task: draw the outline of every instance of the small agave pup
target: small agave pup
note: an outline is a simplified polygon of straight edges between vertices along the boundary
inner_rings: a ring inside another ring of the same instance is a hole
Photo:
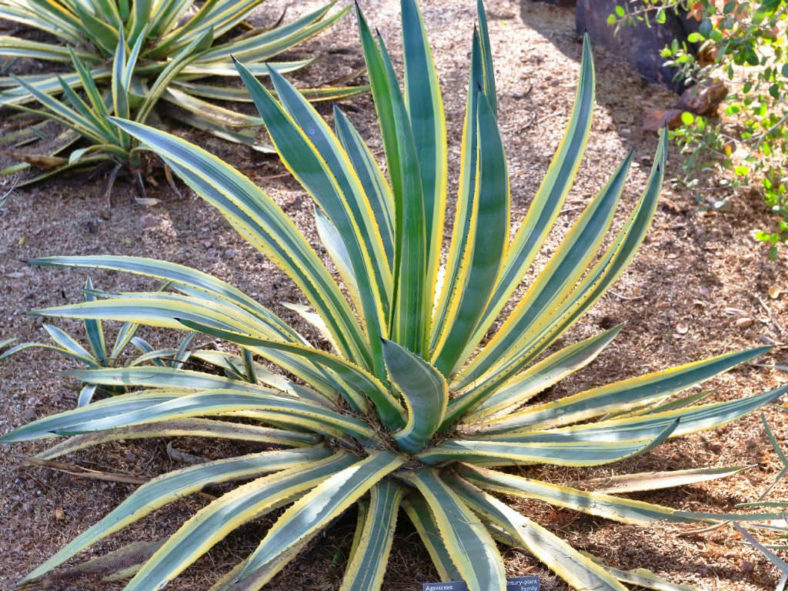
[[[727,423],[780,396],[786,388],[731,402],[700,405],[696,394],[675,399],[670,396],[761,354],[764,348],[729,354],[584,391],[553,401],[532,400],[542,391],[592,361],[619,332],[620,326],[561,349],[548,349],[603,294],[631,260],[654,213],[666,161],[663,135],[644,194],[619,230],[604,245],[631,158],[627,158],[581,215],[498,330],[491,327],[533,262],[564,201],[580,161],[590,128],[594,81],[590,49],[584,46],[578,95],[566,135],[514,238],[510,241],[509,184],[497,117],[490,44],[482,6],[473,42],[456,215],[447,260],[440,270],[448,169],[445,120],[435,69],[416,0],[402,0],[405,88],[402,94],[384,42],[373,36],[359,10],[360,33],[385,149],[387,179],[347,117],[335,109],[335,132],[282,76],[270,71],[278,100],[243,66],[237,65],[282,160],[314,200],[318,232],[342,279],[343,290],[320,257],[271,198],[240,173],[196,146],[142,124],[120,120],[116,123],[160,156],[194,191],[216,207],[251,244],[269,256],[301,289],[313,308],[291,307],[323,334],[332,351],[316,347],[272,311],[218,279],[181,265],[133,257],[52,257],[36,264],[102,268],[144,274],[170,283],[172,291],[114,295],[37,312],[43,316],[114,320],[196,331],[240,345],[241,356],[196,350],[191,356],[215,365],[214,372],[165,367],[95,369],[73,372],[87,384],[122,385],[135,390],[25,425],[1,438],[6,443],[64,434],[70,437],[41,455],[47,459],[108,440],[176,434],[245,439],[277,448],[186,467],[155,478],[25,578],[35,580],[98,541],[168,503],[214,482],[245,482],[212,501],[163,542],[155,544],[125,589],[159,590],[236,527],[281,507],[286,507],[252,553],[216,583],[212,590],[258,590],[341,513],[356,505],[358,526],[341,588],[362,591],[380,588],[398,517],[403,513],[414,524],[443,580],[464,580],[472,591],[505,590],[505,569],[495,542],[524,547],[576,589],[621,590],[624,582],[664,589],[667,584],[651,575],[606,567],[500,500],[494,493],[530,499],[629,524],[713,520],[731,516],[690,513],[600,492],[589,492],[528,477],[528,465],[595,466],[642,454],[666,439]],[[720,468],[631,476],[623,490],[633,491],[717,478],[737,471]],[[255,358],[280,366],[286,375],[272,375]],[[444,288],[435,294],[439,268]],[[522,477],[505,470],[516,464]]]

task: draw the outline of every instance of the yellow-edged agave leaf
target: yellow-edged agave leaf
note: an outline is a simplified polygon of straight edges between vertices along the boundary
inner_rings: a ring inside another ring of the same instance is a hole
[[[464,262],[458,273],[444,321],[446,327],[436,346],[433,363],[446,376],[452,375],[457,364],[465,360],[461,357],[467,342],[495,286],[507,246],[510,221],[510,195],[508,175],[503,147],[492,106],[483,94],[477,98],[476,180],[471,205],[471,221],[465,241],[466,254],[462,254]]]
[[[315,200],[337,230],[345,245],[358,287],[365,327],[370,341],[373,345],[373,362],[380,359],[379,339],[386,336],[385,316],[388,310],[391,290],[391,275],[380,235],[374,222],[374,213],[365,195],[361,184],[339,142],[325,122],[299,93],[279,75],[272,71],[271,75],[280,103],[239,63],[238,68],[242,79],[251,93],[275,147],[288,168]]]
[[[393,438],[401,449],[408,453],[415,453],[424,448],[435,433],[443,420],[448,401],[448,387],[445,380],[436,369],[414,354],[392,341],[383,341],[383,356],[390,380],[400,392],[406,405],[408,418],[407,423],[402,429],[394,434]]]
[[[580,591],[627,591],[624,586],[604,568],[574,549],[569,544],[538,524],[517,512],[501,501],[454,476],[451,480],[462,500],[475,511],[493,523],[503,528],[518,541],[516,545],[524,547],[574,588]]]
[[[143,275],[194,288],[228,301],[248,311],[272,326],[283,339],[304,343],[303,337],[270,310],[236,288],[208,274],[186,266],[159,260],[139,257],[87,255],[89,256],[53,257],[46,257],[28,260],[29,264],[49,266],[63,266],[107,269]]]
[[[769,350],[768,346],[740,352],[727,354],[669,369],[599,387],[554,401],[537,405],[529,409],[500,418],[480,423],[479,427],[489,432],[510,431],[526,427],[537,428],[545,428],[565,425],[595,417],[614,409],[624,409],[641,404],[645,401],[659,399],[690,387],[758,356]]]
[[[488,465],[512,465],[541,463],[568,466],[592,466],[614,462],[645,453],[663,442],[679,426],[679,421],[673,418],[666,426],[660,425],[661,429],[648,441],[641,439],[618,441],[614,439],[603,441],[594,441],[576,440],[570,437],[557,441],[535,441],[479,440],[449,439],[418,454],[418,459],[424,463],[433,465],[452,461],[458,461]]]
[[[325,459],[288,469],[270,476],[265,476],[237,488],[214,501],[200,511],[174,534],[167,541],[149,560],[126,587],[126,591],[146,589],[159,589],[233,530],[244,523],[260,516],[304,494],[310,489],[344,472],[353,462],[353,456],[340,452]]]
[[[260,339],[183,320],[184,325],[243,345],[263,349],[283,350],[304,357],[333,372],[346,383],[348,387],[342,393],[346,400],[358,410],[366,408],[365,395],[371,399],[385,425],[390,428],[398,428],[405,424],[405,412],[394,395],[372,374],[367,372],[362,368],[346,361],[339,357],[317,349],[285,343]]]
[[[25,577],[22,582],[38,578],[89,546],[170,502],[198,491],[208,484],[252,478],[263,474],[295,468],[303,468],[331,455],[328,449],[321,447],[313,447],[301,450],[265,452],[215,461],[167,473],[154,479],[140,487],[105,517],[72,541],[52,557]]]
[[[462,463],[457,470],[461,476],[482,489],[518,497],[544,501],[553,505],[624,523],[646,525],[661,520],[688,523],[698,521],[717,522],[729,519],[742,520],[756,520],[764,518],[762,514],[712,514],[681,511],[658,505],[591,491],[583,491],[573,488],[508,474],[494,470]]]
[[[400,503],[404,495],[404,489],[400,484],[391,480],[383,480],[371,488],[369,504],[365,511],[360,510],[356,535],[350,553],[350,557],[341,588],[344,591],[366,591],[380,588],[387,564],[397,520]]]
[[[662,134],[645,188],[617,231],[611,231],[631,156],[626,158],[564,236],[520,301],[509,301],[538,257],[575,177],[589,135],[595,77],[588,41],[583,47],[577,98],[566,135],[511,242],[509,181],[500,133],[490,37],[481,1],[477,30],[473,33],[454,225],[447,252],[441,252],[446,225],[449,146],[436,71],[417,0],[402,0],[405,83],[402,89],[381,34],[374,36],[357,5],[361,43],[380,128],[384,162],[378,162],[349,117],[335,107],[333,130],[306,100],[344,94],[333,89],[299,92],[280,75],[312,61],[260,62],[342,17],[329,4],[273,30],[232,30],[260,0],[209,0],[190,13],[193,0],[84,0],[79,11],[90,13],[84,25],[72,0],[0,0],[0,17],[33,19],[31,25],[57,35],[58,10],[68,12],[60,38],[115,31],[129,45],[51,52],[37,44],[0,44],[0,53],[18,51],[57,61],[71,56],[77,73],[25,77],[25,82],[63,121],[111,146],[127,136],[137,159],[148,148],[292,279],[306,299],[282,304],[312,327],[320,344],[312,343],[276,313],[226,283],[189,267],[135,257],[53,257],[34,260],[35,264],[107,269],[140,274],[164,283],[159,292],[107,293],[86,282],[82,303],[37,311],[39,315],[82,319],[88,345],[46,324],[53,344],[1,342],[0,358],[29,347],[44,346],[68,356],[87,368],[70,373],[82,383],[77,408],[22,426],[0,438],[0,443],[69,436],[38,456],[46,459],[120,439],[198,436],[244,442],[266,450],[192,466],[157,477],[34,573],[35,577],[159,506],[211,483],[251,479],[208,504],[148,556],[127,589],[160,589],[239,525],[289,504],[252,553],[219,576],[211,591],[257,591],[350,506],[360,507],[342,589],[380,590],[400,507],[408,514],[443,580],[464,580],[473,591],[498,591],[506,588],[505,569],[494,540],[527,549],[575,589],[621,591],[621,582],[674,591],[682,588],[642,571],[623,572],[598,563],[505,503],[503,494],[629,524],[763,520],[775,515],[694,513],[612,495],[731,477],[741,468],[697,468],[615,477],[606,482],[553,483],[490,469],[496,466],[598,466],[648,452],[668,438],[722,425],[783,396],[788,386],[737,400],[700,404],[709,392],[678,393],[767,351],[768,347],[732,353],[533,404],[534,397],[592,362],[622,329],[618,326],[576,343],[550,349],[607,290],[632,260],[654,215],[666,166],[667,133]],[[264,122],[280,155],[313,200],[319,237],[334,265],[318,253],[274,201],[244,175],[192,144],[137,122],[106,116],[124,110],[122,90],[129,89],[128,108],[132,119],[162,98],[164,112],[261,150],[252,127]],[[149,344],[137,329],[146,326],[185,330],[178,345]],[[0,80],[0,104],[25,101],[14,81]],[[212,104],[214,100],[255,102],[260,118]],[[67,167],[107,154],[89,147],[71,148]],[[0,139],[11,148],[32,138],[41,127]],[[106,342],[104,321],[124,321],[112,347]],[[209,75],[241,77],[248,89],[202,79]],[[211,350],[196,342],[199,336],[228,343]],[[275,88],[266,91],[255,77],[267,76]],[[235,67],[233,53],[247,63]]]
[[[680,423],[670,436],[679,436],[717,427],[748,414],[757,408],[780,397],[788,391],[788,385],[755,396],[724,402],[647,414],[628,418],[597,422],[590,426],[585,425],[555,429],[543,432],[528,430],[498,434],[494,439],[535,443],[542,442],[587,441],[642,441],[654,437],[679,418]]]
[[[318,256],[296,229],[293,223],[272,199],[245,177],[215,157],[184,141],[142,125],[126,122],[118,124],[125,130],[161,153],[166,153],[165,162],[199,194],[219,208],[231,224],[248,240],[267,255],[299,285],[315,308],[327,322],[336,342],[350,359],[368,363],[368,353],[362,339],[362,331],[353,317],[349,306]]]
[[[170,115],[172,108],[161,99],[194,113],[191,117],[174,116],[177,120],[233,141],[239,141],[260,150],[266,149],[252,137],[229,128],[239,124],[241,115],[198,98],[198,93],[192,95],[190,85],[205,88],[204,79],[214,76],[238,77],[230,56],[242,57],[255,74],[266,74],[267,65],[284,73],[298,70],[314,62],[317,57],[284,62],[271,61],[280,54],[329,28],[346,15],[351,7],[334,10],[334,1],[291,22],[278,23],[271,29],[250,29],[245,25],[234,31],[263,0],[222,0],[197,3],[193,0],[138,0],[131,5],[125,0],[0,0],[0,17],[44,32],[63,42],[68,48],[7,36],[0,37],[0,54],[12,59],[29,58],[40,60],[45,65],[67,62],[72,46],[76,57],[100,75],[87,83],[84,76],[65,73],[67,94],[98,84],[101,94],[112,98],[106,108],[102,106],[91,113],[101,119],[107,109],[115,116],[144,121],[154,109]],[[82,160],[82,167],[109,160],[134,171],[141,165],[136,143],[127,135],[108,125],[109,141],[102,141],[88,133],[80,121],[75,130],[81,133],[94,157]],[[39,94],[53,95],[63,91],[54,72],[45,74],[23,74],[20,80],[0,78],[0,105],[20,105],[41,99]],[[317,100],[329,100],[357,95],[366,89],[358,87],[313,89],[311,96]],[[72,123],[47,101],[43,101],[44,109],[35,112],[64,125]],[[234,100],[226,83],[219,88],[224,97],[216,100]],[[43,174],[24,178],[25,185],[42,180]],[[58,150],[47,144],[48,157],[58,156]],[[51,174],[63,173],[71,167],[54,168]],[[262,121],[258,118],[250,123],[258,127]]]
[[[196,437],[217,438],[295,447],[315,445],[321,441],[320,437],[313,433],[301,432],[219,420],[192,418],[193,419],[174,420],[163,423],[146,424],[91,433],[70,437],[36,455],[37,459],[51,460],[78,450],[112,441],[164,437]]]
[[[574,286],[585,271],[603,240],[610,225],[623,189],[627,171],[632,158],[630,154],[594,200],[592,200],[575,223],[558,248],[510,316],[478,355],[463,371],[464,380],[474,380],[491,368],[521,339],[524,332],[541,319],[542,314],[552,302],[565,300],[566,295]]]
[[[619,325],[609,330],[564,348],[530,367],[505,383],[492,394],[474,411],[464,416],[463,423],[471,423],[515,409],[525,403],[533,397],[594,360],[620,331],[623,325]]]
[[[400,467],[407,460],[404,456],[388,451],[375,451],[363,460],[345,468],[326,479],[282,514],[255,551],[248,559],[239,577],[239,581],[251,575],[257,570],[305,536],[324,527],[362,496],[388,474]],[[314,510],[319,505],[320,511]]]
[[[451,300],[454,286],[458,284],[458,277],[472,252],[467,246],[471,236],[473,198],[476,186],[477,159],[477,108],[478,100],[481,95],[480,88],[486,88],[485,76],[493,75],[484,69],[481,42],[479,36],[488,34],[485,27],[481,31],[475,29],[473,35],[470,74],[463,133],[458,195],[450,245],[446,263],[442,271],[441,285],[437,300],[430,336],[430,350],[434,350],[441,335],[447,329],[445,320]]]
[[[427,257],[426,264],[426,285],[433,291],[440,264],[446,203],[446,192],[448,177],[446,126],[443,102],[433,59],[418,6],[414,0],[402,1],[402,30],[405,80],[404,84],[406,109],[410,120],[414,143],[419,162],[419,169],[424,197],[424,213]],[[430,294],[428,302],[434,301]]]
[[[729,467],[697,468],[657,472],[651,472],[617,475],[584,480],[581,484],[585,489],[608,494],[615,494],[653,490],[674,487],[728,477],[736,474],[748,468],[745,466],[727,466]]]
[[[382,133],[394,198],[394,250],[392,308],[389,320],[389,338],[401,344],[416,354],[424,354],[427,344],[431,286],[427,286],[427,234],[425,200],[415,139],[403,97],[387,52],[381,38],[376,43],[357,5],[357,13],[363,50]]]
[[[402,478],[417,489],[424,498],[434,519],[444,545],[456,569],[468,586],[470,591],[506,591],[506,575],[501,557],[492,538],[483,524],[452,488],[443,481],[435,469],[421,468],[401,474]]]
[[[442,536],[426,501],[421,495],[409,495],[402,503],[403,508],[417,531],[430,557],[440,576],[442,581],[454,581],[461,580],[462,576],[455,566],[442,540]]]

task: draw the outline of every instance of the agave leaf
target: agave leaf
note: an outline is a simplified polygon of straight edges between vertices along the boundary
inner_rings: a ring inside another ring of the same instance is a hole
[[[527,410],[483,423],[485,430],[492,432],[509,431],[527,426],[544,428],[564,425],[592,418],[613,409],[621,410],[680,391],[730,369],[768,351],[768,346],[745,351],[723,355],[696,362],[599,387],[554,401],[533,406]]]
[[[609,343],[617,336],[623,325],[619,325],[604,332],[564,348],[529,368],[504,384],[491,395],[475,411],[468,414],[463,418],[463,423],[473,423],[489,417],[501,416],[525,403],[533,397],[594,360]],[[462,395],[456,399],[462,399]]]
[[[508,174],[503,147],[493,109],[486,97],[482,95],[477,98],[476,127],[477,132],[476,181],[471,206],[471,221],[463,255],[463,262],[458,273],[444,321],[446,328],[436,346],[433,363],[445,375],[452,375],[458,363],[464,362],[462,355],[468,340],[494,288],[507,247],[510,218],[510,196]]]
[[[438,272],[440,261],[446,203],[447,173],[448,169],[445,115],[437,74],[419,9],[415,0],[402,0],[402,30],[405,79],[405,103],[418,159],[424,198],[424,213],[427,257],[426,264],[426,286],[434,286]]]
[[[344,113],[335,104],[334,109],[334,119],[337,135],[362,185],[373,212],[381,238],[389,265],[393,265],[394,257],[394,198],[390,187],[369,149],[363,141],[359,133]]]
[[[763,405],[775,400],[788,391],[788,386],[784,386],[755,396],[725,402],[686,408],[607,421],[599,421],[590,426],[575,426],[541,432],[530,430],[512,431],[496,436],[511,441],[531,442],[592,441],[641,441],[656,436],[674,421],[680,419],[680,423],[671,436],[680,436],[720,426],[747,414]]]
[[[460,464],[458,474],[473,484],[485,490],[518,497],[544,501],[552,505],[577,511],[627,524],[647,525],[662,520],[677,523],[690,523],[700,521],[713,523],[732,519],[746,521],[763,519],[763,515],[753,514],[718,514],[681,511],[655,504],[632,500],[596,492],[584,491],[533,479],[525,478],[467,464]]]
[[[384,479],[371,488],[369,506],[365,511],[359,511],[359,526],[350,553],[350,557],[341,587],[342,591],[366,591],[380,588],[387,564],[397,520],[400,503],[404,495],[403,487],[390,479]]]
[[[247,37],[241,41],[232,41],[216,46],[202,56],[201,60],[208,62],[218,60],[225,60],[231,57],[244,62],[253,62],[267,61],[293,46],[306,40],[318,34],[332,25],[348,13],[350,6],[326,18],[323,18],[336,2],[334,1],[299,19],[265,32]]]
[[[446,382],[435,368],[393,341],[383,340],[383,356],[390,380],[402,394],[407,408],[408,422],[402,429],[392,436],[402,450],[409,453],[415,453],[424,448],[440,426],[447,407],[449,394]]]
[[[604,238],[623,190],[625,178],[632,158],[632,153],[622,163],[596,198],[592,200],[580,216],[523,298],[518,303],[514,310],[490,341],[463,371],[463,381],[474,380],[501,362],[501,358],[509,352],[523,338],[523,334],[536,323],[542,321],[544,312],[555,301],[564,301],[592,260]]]
[[[463,501],[485,519],[505,529],[521,545],[575,589],[582,591],[626,591],[626,587],[620,584],[617,579],[604,568],[583,555],[557,536],[533,521],[522,515],[501,501],[455,476],[450,481]]]
[[[359,409],[365,408],[364,395],[368,396],[375,406],[382,422],[389,428],[398,428],[405,424],[405,413],[398,401],[375,376],[337,356],[313,348],[265,340],[198,324],[185,320],[181,320],[185,326],[226,339],[232,342],[261,349],[283,350],[305,358],[337,374],[350,389],[342,389],[341,393],[349,403]]]
[[[467,585],[470,591],[506,591],[506,576],[502,560],[493,540],[483,524],[476,517],[455,491],[442,480],[434,468],[422,468],[399,474],[407,483],[417,488],[426,501],[440,533],[441,539],[454,565]]]
[[[321,460],[298,466],[254,480],[220,497],[201,510],[168,539],[126,586],[126,591],[160,588],[198,558],[235,528],[301,496],[308,490],[338,474],[342,474],[353,462],[353,456],[340,452]]]
[[[313,197],[340,234],[345,244],[359,288],[364,321],[372,348],[373,363],[380,360],[379,339],[386,334],[385,318],[391,286],[391,278],[381,239],[372,220],[373,214],[362,187],[337,139],[316,111],[279,75],[272,71],[271,74],[281,105],[272,96],[240,63],[238,69],[264,121],[275,147],[292,173]],[[374,368],[378,373],[383,368],[379,366]]]
[[[246,578],[271,560],[275,560],[277,555],[297,543],[299,539],[323,528],[332,520],[351,505],[387,475],[405,463],[406,457],[387,451],[374,451],[367,458],[349,466],[327,478],[283,513],[248,560],[239,576],[239,580]],[[320,506],[320,511],[315,511],[316,506]]]
[[[480,31],[475,28],[472,41],[470,74],[463,131],[459,188],[451,240],[446,264],[443,270],[443,280],[442,287],[438,295],[432,326],[430,345],[433,350],[446,325],[445,320],[454,287],[461,283],[458,278],[462,271],[465,257],[472,252],[467,246],[472,235],[471,228],[473,217],[473,198],[476,186],[477,165],[476,161],[478,149],[476,144],[478,136],[477,121],[478,99],[484,93],[479,90],[488,87],[484,76],[491,76],[493,72],[484,70],[480,35],[486,34],[486,29]]]
[[[535,441],[522,441],[526,436],[512,440],[471,440],[449,439],[432,448],[425,450],[416,456],[423,462],[432,465],[452,460],[487,465],[506,465],[539,463],[568,466],[594,466],[617,461],[645,453],[663,442],[679,425],[679,419],[672,418],[666,427],[660,424],[661,429],[648,442],[642,439],[624,440],[616,440],[613,436],[607,440],[597,441],[568,437],[557,442],[545,437],[546,441],[534,436]]]
[[[730,466],[728,467],[698,468],[657,472],[649,472],[618,475],[585,480],[581,484],[585,489],[608,494],[615,494],[645,491],[675,487],[728,477],[747,469],[747,466]]]
[[[105,517],[72,541],[52,557],[25,577],[20,583],[37,579],[84,549],[114,532],[139,519],[170,502],[198,491],[208,484],[251,478],[263,474],[291,469],[303,469],[307,473],[309,468],[331,454],[326,448],[313,447],[302,450],[265,452],[205,463],[164,474],[141,486]]]
[[[51,460],[78,450],[112,441],[121,440],[160,437],[173,437],[180,436],[218,438],[296,447],[301,447],[318,444],[320,437],[314,434],[260,426],[210,419],[176,419],[160,423],[146,424],[129,427],[96,432],[70,437],[36,455],[36,459]]]
[[[76,434],[168,420],[174,418],[227,414],[243,410],[276,411],[298,415],[317,421],[344,432],[353,433],[364,439],[371,437],[372,431],[360,420],[337,413],[314,404],[272,394],[254,394],[215,389],[195,394],[171,393],[156,391],[149,393],[136,392],[117,396],[38,420],[23,426],[1,437],[0,442],[4,443],[49,437],[55,434]]]
[[[395,212],[392,311],[389,324],[389,338],[399,343],[414,353],[421,355],[425,352],[429,320],[425,312],[431,304],[428,294],[432,287],[426,284],[427,242],[424,197],[414,137],[402,94],[382,40],[377,45],[358,7],[357,14],[366,64],[380,124],[394,198]]]
[[[462,576],[456,568],[443,542],[442,537],[428,504],[421,495],[410,495],[403,500],[402,506],[419,534],[423,544],[426,548],[434,565],[437,569],[442,581],[454,581],[461,580]]]
[[[117,123],[121,127],[158,152],[165,160],[193,189],[219,208],[232,224],[245,238],[275,261],[300,287],[315,308],[327,322],[336,342],[349,359],[364,362],[368,360],[360,328],[354,319],[347,303],[315,252],[297,231],[293,223],[271,199],[245,177],[208,153],[172,136],[142,125],[129,122]]]
[[[191,287],[232,303],[248,311],[267,324],[283,339],[298,342],[305,342],[303,338],[291,327],[277,316],[273,312],[239,290],[224,282],[206,273],[181,265],[164,261],[139,257],[113,256],[88,256],[65,257],[61,256],[32,259],[27,262],[34,265],[79,267],[108,269],[143,275]],[[112,357],[118,357],[114,352]]]

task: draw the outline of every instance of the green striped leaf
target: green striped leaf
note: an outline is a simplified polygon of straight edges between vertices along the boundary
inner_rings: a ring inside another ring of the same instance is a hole
[[[465,247],[469,251],[462,256],[465,263],[457,274],[456,284],[446,286],[453,291],[445,319],[445,328],[434,353],[433,362],[438,370],[446,376],[452,375],[456,367],[466,361],[463,355],[468,340],[495,286],[507,246],[510,221],[510,200],[509,181],[502,141],[491,105],[486,96],[482,95],[477,98],[476,182],[471,207],[471,221]]]
[[[396,343],[383,340],[383,355],[389,378],[401,393],[406,404],[408,420],[406,425],[393,436],[399,448],[408,453],[415,453],[424,448],[440,426],[447,407],[449,395],[447,383],[434,367]]]
[[[448,440],[417,455],[422,462],[433,465],[449,461],[463,461],[485,465],[510,465],[543,463],[552,465],[573,466],[592,466],[610,463],[645,453],[663,442],[679,426],[679,420],[674,418],[648,441],[638,440],[617,441],[613,440],[601,441],[587,441],[568,438],[560,441],[532,442],[497,440]]]
[[[436,568],[442,581],[456,581],[461,580],[462,576],[456,568],[442,540],[442,536],[434,519],[428,504],[421,495],[409,495],[402,503],[403,508],[416,529]]]
[[[390,473],[404,464],[407,458],[388,451],[374,451],[366,458],[347,467],[327,478],[283,513],[269,531],[256,550],[249,558],[239,576],[239,580],[243,580],[260,568],[264,568],[269,561],[276,559],[277,555],[294,545],[302,538],[322,529],[329,523]],[[321,507],[318,512],[314,507]]]
[[[260,478],[237,488],[209,504],[183,525],[149,560],[124,589],[128,591],[138,591],[144,589],[159,589],[237,527],[297,498],[313,487],[339,473],[353,463],[353,457],[342,451],[325,459]]]
[[[350,556],[341,587],[342,591],[374,591],[380,588],[386,568],[395,530],[400,503],[404,495],[403,487],[389,479],[384,479],[371,488],[369,505],[365,511],[359,510],[359,518],[357,534],[350,552]]]
[[[448,162],[447,157],[447,142],[445,116],[438,78],[420,11],[415,0],[401,0],[401,8],[404,66],[405,103],[418,159],[424,198],[424,217],[426,241],[426,284],[431,292],[434,288],[440,264],[445,216]],[[429,301],[434,300],[430,292]]]
[[[40,577],[89,546],[175,500],[198,491],[209,484],[252,478],[263,474],[289,469],[305,469],[331,454],[326,448],[314,447],[295,451],[271,451],[225,459],[189,467],[164,474],[141,486],[105,517],[73,540],[48,560],[26,576],[20,584]]]
[[[768,346],[740,352],[723,355],[634,378],[627,379],[599,387],[554,401],[534,406],[524,411],[481,423],[481,428],[488,432],[498,432],[529,427],[549,428],[574,423],[601,415],[611,410],[622,410],[652,400],[658,400],[685,389],[750,360],[768,351]]]
[[[348,252],[361,300],[363,316],[373,354],[373,363],[380,360],[379,339],[386,336],[386,318],[391,290],[391,276],[381,238],[374,223],[374,215],[360,182],[337,138],[311,105],[280,75],[272,71],[270,75],[281,103],[277,103],[273,96],[239,63],[239,74],[253,98],[278,153],[295,177],[313,197],[342,237]],[[382,373],[382,366],[375,366],[375,373]]]
[[[455,476],[450,481],[463,501],[485,519],[505,529],[523,547],[575,589],[581,590],[612,591],[626,591],[627,588],[620,584],[616,578],[605,569],[573,548],[569,544],[538,524],[519,513],[494,497]]]
[[[317,444],[321,438],[315,434],[212,419],[175,419],[166,422],[115,429],[72,436],[36,455],[37,459],[54,459],[81,449],[113,441],[160,437],[199,437],[216,438],[297,447],[302,447]]]
[[[609,330],[560,350],[511,379],[494,392],[473,412],[466,415],[463,411],[463,394],[453,400],[454,413],[463,415],[463,423],[471,423],[490,417],[501,415],[525,403],[533,397],[593,361],[619,333],[623,325],[619,325]]]
[[[565,200],[581,162],[590,130],[594,101],[595,79],[590,40],[586,38],[583,45],[579,82],[572,113],[562,140],[543,180],[508,250],[501,277],[485,311],[469,343],[469,347],[474,347],[480,342],[500,313],[536,257]]]
[[[552,505],[577,511],[623,523],[647,525],[661,520],[680,523],[691,523],[699,521],[716,522],[729,519],[746,520],[758,520],[762,515],[696,513],[681,511],[658,505],[595,492],[581,491],[573,488],[507,474],[493,470],[462,464],[458,471],[462,477],[483,489],[517,497],[544,501]]]
[[[369,361],[368,350],[361,331],[346,301],[318,256],[296,229],[293,223],[272,199],[245,177],[215,157],[183,140],[136,123],[118,122],[121,127],[159,154],[172,169],[199,194],[218,208],[243,237],[267,255],[294,280],[328,324],[337,344],[349,359],[366,365]]]
[[[506,591],[506,575],[501,557],[492,538],[483,524],[450,486],[440,478],[437,471],[431,468],[422,468],[402,473],[401,477],[418,490],[425,499],[440,533],[440,537],[454,565],[467,585],[470,591]]]

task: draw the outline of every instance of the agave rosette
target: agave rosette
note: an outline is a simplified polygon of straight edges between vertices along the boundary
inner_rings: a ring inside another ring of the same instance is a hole
[[[0,144],[10,150],[29,144],[47,130],[47,120],[54,120],[66,127],[64,132],[50,140],[51,148],[46,157],[24,157],[23,163],[0,172],[10,174],[33,164],[54,169],[40,178],[77,166],[87,166],[108,158],[128,162],[132,168],[139,166],[132,138],[106,121],[107,114],[144,122],[155,110],[183,123],[266,152],[269,148],[255,140],[254,128],[260,125],[259,119],[222,106],[216,102],[249,102],[248,93],[227,80],[238,77],[231,56],[244,60],[257,75],[267,75],[270,68],[284,74],[303,68],[317,59],[276,61],[277,56],[331,26],[349,10],[332,10],[335,0],[295,20],[269,28],[248,26],[244,21],[264,0],[214,0],[197,5],[193,0],[146,0],[132,3],[125,0],[0,0],[0,18],[55,36],[63,45],[0,34],[0,58],[31,58],[55,65],[67,65],[71,71],[0,77],[0,106],[12,106],[45,117],[45,122],[6,135]],[[311,100],[328,100],[351,96],[365,90],[360,87],[326,87],[304,91]],[[89,141],[89,147],[65,152],[79,138]],[[37,100],[40,107],[33,109],[23,106]],[[25,182],[41,180],[37,176]]]
[[[602,295],[632,259],[653,215],[664,173],[666,138],[663,134],[644,192],[618,232],[609,232],[631,158],[627,158],[581,214],[498,329],[495,322],[536,257],[568,193],[586,145],[593,105],[594,77],[589,45],[584,46],[577,100],[564,139],[524,219],[511,241],[509,183],[497,116],[490,44],[482,4],[472,49],[456,215],[445,264],[441,264],[448,170],[445,119],[436,72],[416,0],[402,0],[405,83],[402,93],[383,39],[373,35],[358,10],[361,39],[384,144],[388,178],[382,171],[349,119],[335,108],[333,131],[304,97],[276,71],[270,71],[277,98],[243,65],[237,67],[284,163],[313,198],[318,231],[341,282],[276,203],[263,190],[221,160],[179,138],[132,121],[116,121],[122,129],[160,156],[194,191],[218,209],[244,238],[274,261],[299,286],[311,306],[290,306],[325,337],[325,347],[317,347],[272,311],[221,280],[181,265],[133,257],[50,257],[36,264],[103,268],[146,275],[169,283],[173,291],[124,294],[38,311],[43,316],[113,320],[195,331],[239,345],[241,354],[197,350],[191,355],[227,372],[203,372],[170,367],[93,369],[74,372],[84,383],[137,389],[25,425],[1,438],[7,442],[63,435],[71,436],[42,455],[50,458],[107,440],[164,433],[244,438],[286,448],[218,460],[167,473],[142,486],[105,518],[72,541],[24,580],[40,577],[94,543],[170,501],[215,482],[247,481],[210,503],[150,553],[125,589],[160,589],[237,526],[281,507],[286,507],[252,553],[216,583],[214,589],[259,589],[340,514],[357,505],[357,529],[341,588],[362,591],[380,588],[400,508],[411,519],[443,580],[464,580],[472,591],[505,590],[505,570],[496,542],[524,547],[576,589],[622,590],[624,581],[664,589],[671,585],[643,572],[626,572],[601,565],[495,495],[529,499],[628,524],[711,521],[732,516],[691,513],[594,490],[583,490],[510,473],[506,466],[599,466],[644,453],[666,439],[727,423],[780,396],[787,388],[729,402],[700,404],[698,394],[673,395],[763,353],[765,348],[733,353],[594,388],[548,402],[537,395],[593,360],[619,332],[620,326],[564,348],[550,348]],[[733,474],[735,467],[630,476],[616,483],[615,492],[628,492],[701,481]],[[282,375],[271,373],[260,359],[282,368]]]

